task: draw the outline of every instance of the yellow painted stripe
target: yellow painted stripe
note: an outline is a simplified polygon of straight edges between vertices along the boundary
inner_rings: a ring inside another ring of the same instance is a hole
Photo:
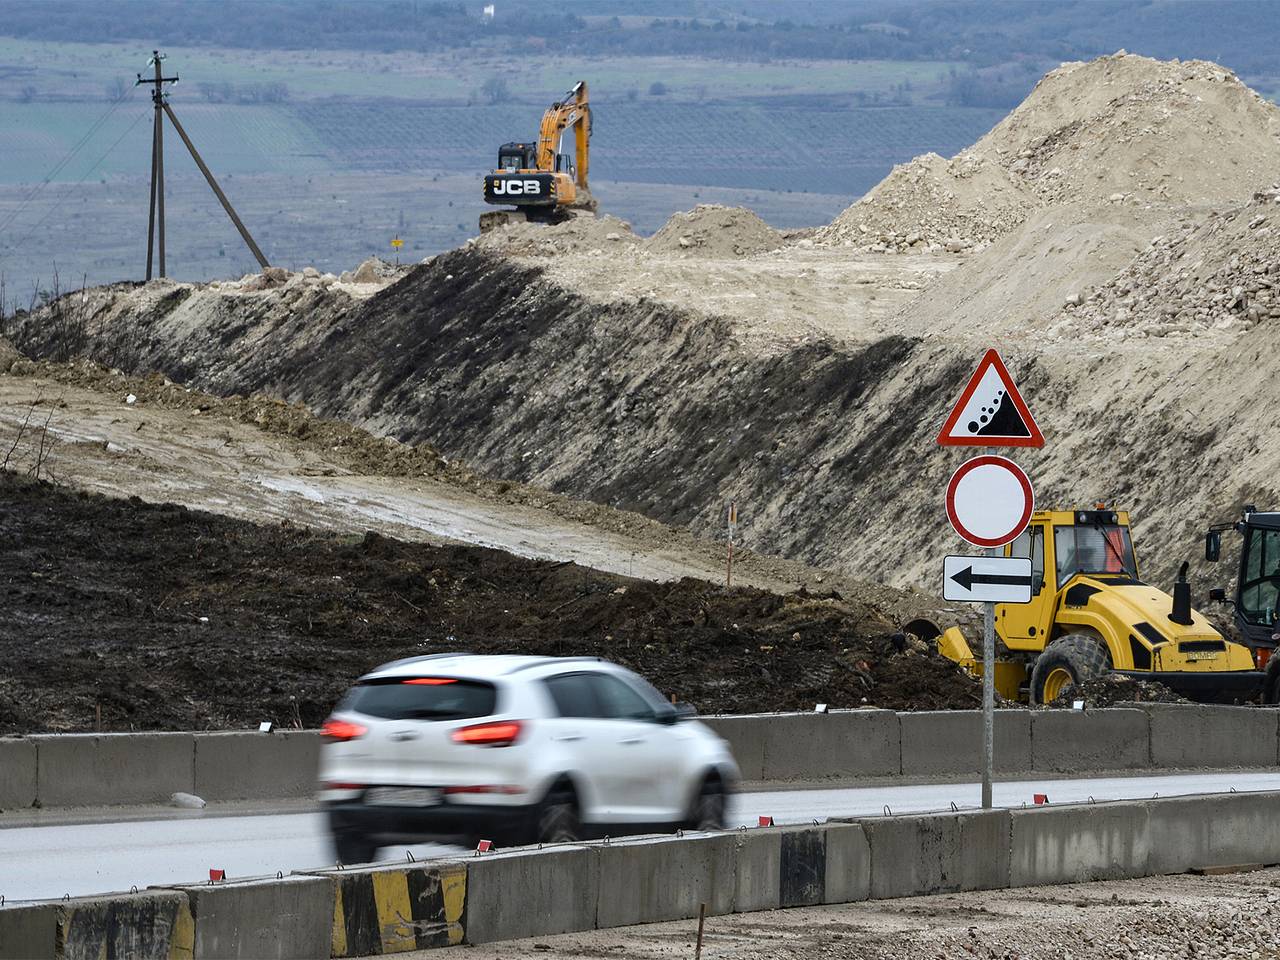
[[[379,925],[383,954],[416,950],[416,940],[406,874],[401,870],[381,871],[372,873],[373,890]]]
[[[347,957],[348,951],[344,904],[342,890],[342,884],[340,880],[333,880],[334,893],[333,924],[331,938],[331,956],[336,958]]]
[[[454,867],[442,869],[441,878],[444,918],[448,926],[448,940],[451,945],[459,944],[463,941],[465,930],[461,922],[466,902],[466,889],[467,867],[459,865]]]
[[[184,898],[178,905],[176,914],[170,936],[170,943],[168,956],[169,960],[192,960],[194,952],[195,922],[190,910],[189,902]]]

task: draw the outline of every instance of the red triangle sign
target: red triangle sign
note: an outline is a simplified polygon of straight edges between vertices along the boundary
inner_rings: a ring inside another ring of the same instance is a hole
[[[998,446],[1043,447],[1044,438],[999,354],[995,349],[988,349],[944,424],[937,438],[938,444],[946,446]]]

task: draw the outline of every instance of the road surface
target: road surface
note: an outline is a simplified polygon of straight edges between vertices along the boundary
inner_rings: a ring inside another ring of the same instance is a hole
[[[207,880],[210,867],[225,870],[229,878],[270,875],[327,866],[333,862],[321,814],[311,811],[236,816],[210,808],[203,811],[176,811],[166,819],[119,821],[106,814],[102,822],[0,827],[0,892],[8,902],[125,890],[136,887]],[[748,792],[735,796],[729,812],[733,825],[756,825],[759,815],[772,816],[777,824],[798,823],[844,816],[870,816],[930,811],[979,806],[980,784],[966,783]],[[1034,793],[1046,793],[1052,803],[1223,792],[1280,790],[1280,773],[1214,772],[1182,775],[1004,782],[994,784],[994,801],[997,806],[1016,807],[1032,803]],[[427,844],[410,848],[416,857],[462,852],[459,848]],[[404,848],[386,848],[382,852],[389,860],[405,857]]]

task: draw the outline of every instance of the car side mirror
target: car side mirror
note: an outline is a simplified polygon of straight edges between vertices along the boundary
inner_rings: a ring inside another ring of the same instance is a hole
[[[1207,562],[1218,562],[1221,554],[1221,535],[1219,531],[1211,530],[1205,534],[1205,558]]]
[[[696,708],[686,703],[678,703],[665,706],[655,711],[654,720],[658,723],[666,725],[673,725],[682,720],[688,719],[697,715]]]

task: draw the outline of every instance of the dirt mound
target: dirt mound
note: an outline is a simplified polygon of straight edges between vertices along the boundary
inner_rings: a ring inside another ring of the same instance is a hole
[[[1052,330],[1065,335],[1078,335],[1082,331],[1130,337],[1194,337],[1210,329],[1231,334],[1249,330],[1262,323],[1280,329],[1280,186],[1258,194],[1250,205],[1220,214],[1212,212],[1199,224],[1185,222],[1175,231],[1153,238],[1149,247],[1114,278],[1094,290],[1069,294],[1060,320]]]
[[[1083,682],[1079,687],[1071,685],[1049,706],[1055,708],[1071,707],[1076,700],[1083,700],[1086,707],[1100,708],[1116,706],[1127,703],[1186,703],[1190,702],[1165,685],[1157,682],[1143,681],[1115,674],[1106,674]]]
[[[541,257],[614,248],[621,250],[636,246],[641,240],[633,231],[630,223],[612,216],[597,217],[591,214],[579,213],[559,223],[553,224],[519,221],[500,226],[481,235],[467,243],[483,250],[507,255]]]
[[[1024,102],[973,147],[972,152],[1003,165],[1044,201],[1078,200],[1112,202],[1240,203],[1273,179],[1280,162],[1280,110],[1241,82],[1231,71],[1209,61],[1162,61],[1121,52],[1092,61],[1067,63],[1046,75]]]
[[[676,212],[646,243],[646,248],[654,252],[712,258],[738,258],[752,256],[776,250],[784,245],[784,237],[749,209],[712,204],[700,204],[691,211]]]
[[[904,252],[911,249],[956,252],[981,249],[1022,222],[1038,204],[1036,197],[998,164],[964,153],[949,161],[932,152],[897,167],[866,196],[840,214],[831,224],[819,230],[815,239],[819,244],[851,246],[871,252]]]
[[[645,674],[661,689],[710,713],[811,708],[816,704],[938,709],[974,706],[976,685],[938,655],[907,648],[877,609],[837,595],[777,594],[686,580],[657,584],[475,547],[435,547],[383,538],[321,535],[289,524],[261,526],[176,507],[73,493],[4,474],[0,476],[0,555],[10,576],[0,637],[0,733],[91,730],[99,703],[107,730],[246,727],[264,720],[318,726],[350,679],[380,662],[406,655],[451,650],[606,656]]]
[[[1227,69],[1206,61],[1161,61],[1122,53],[1088,62],[1067,63],[1046,75],[1023,103],[977,143],[950,160],[929,153],[900,166],[817,235],[819,244],[851,246],[876,252],[916,249],[978,250],[1014,229],[1042,204],[1240,203],[1273,178],[1280,161],[1280,109],[1256,94]]]

